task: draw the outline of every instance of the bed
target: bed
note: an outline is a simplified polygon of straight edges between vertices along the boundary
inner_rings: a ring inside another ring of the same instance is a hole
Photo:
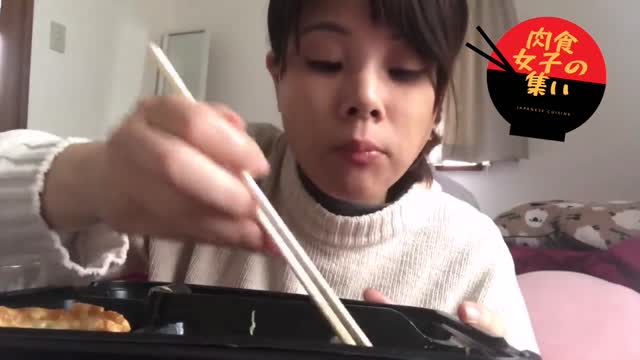
[[[640,359],[640,348],[635,344],[640,328],[640,241],[640,201],[580,202],[563,199],[533,201],[515,205],[493,218],[513,256],[519,284],[526,303],[544,360],[562,360],[569,359],[598,360],[602,359],[631,360]],[[435,177],[444,191],[477,207],[477,202],[470,192],[442,173]]]

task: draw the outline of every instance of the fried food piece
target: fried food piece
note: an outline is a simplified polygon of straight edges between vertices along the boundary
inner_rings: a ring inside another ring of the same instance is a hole
[[[130,324],[124,316],[114,311],[106,311],[103,307],[82,303],[74,303],[70,310],[58,309],[51,309],[34,307],[20,308],[11,308],[0,306],[0,327],[44,329],[71,330],[98,331],[113,332],[131,332]]]

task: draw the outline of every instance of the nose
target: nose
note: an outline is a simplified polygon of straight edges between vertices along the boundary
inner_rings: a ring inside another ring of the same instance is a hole
[[[382,83],[378,79],[376,73],[371,69],[366,69],[357,73],[350,77],[345,77],[342,91],[340,111],[343,118],[354,120],[369,120],[380,121],[384,115],[382,96]]]

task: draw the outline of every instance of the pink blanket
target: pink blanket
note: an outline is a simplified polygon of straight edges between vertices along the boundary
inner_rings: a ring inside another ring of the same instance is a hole
[[[510,246],[510,250],[514,259],[516,274],[520,274],[537,271],[571,271],[586,274],[628,287],[640,293],[640,239],[631,239],[619,243],[607,250],[579,251],[544,248],[531,248],[523,246]]]

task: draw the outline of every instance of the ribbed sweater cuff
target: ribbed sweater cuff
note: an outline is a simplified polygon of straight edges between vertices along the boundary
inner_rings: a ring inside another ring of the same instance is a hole
[[[45,176],[54,158],[72,142],[72,140],[49,140],[30,144],[18,144],[0,157],[0,199],[0,228],[5,235],[9,233],[14,236],[45,239],[51,235],[47,225],[41,216],[41,209],[40,194],[43,188]]]
[[[102,239],[109,243],[97,247],[103,251],[109,248],[108,254],[81,254],[82,264],[73,259],[72,239],[83,238],[86,234],[61,234],[50,229],[41,215],[41,193],[43,189],[46,175],[55,157],[71,144],[87,142],[83,139],[69,139],[49,138],[15,144],[0,156],[0,246],[6,258],[19,262],[21,256],[40,255],[45,257],[56,256],[52,260],[60,263],[66,268],[81,276],[101,276],[107,273],[112,264],[120,264],[124,263],[129,245],[127,237],[116,234],[103,234]],[[90,234],[105,229],[88,229],[87,234]]]

